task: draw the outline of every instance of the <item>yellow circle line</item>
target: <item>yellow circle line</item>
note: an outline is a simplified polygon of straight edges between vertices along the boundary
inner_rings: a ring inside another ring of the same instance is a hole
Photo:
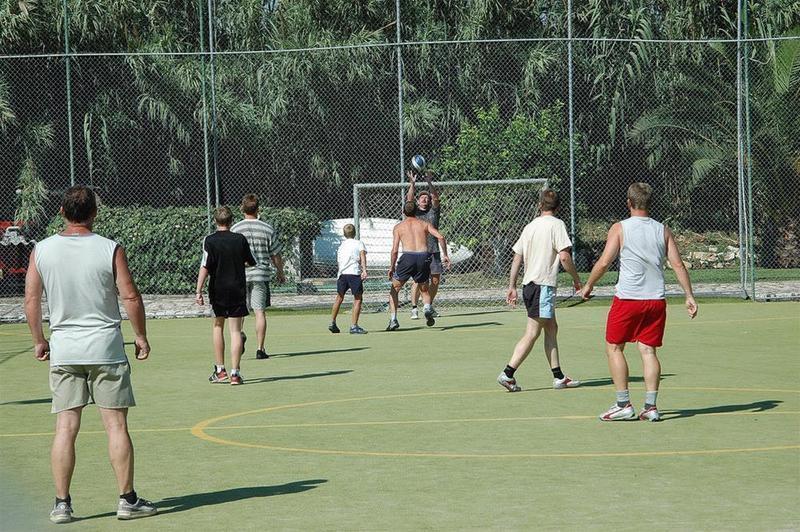
[[[387,395],[317,401],[271,407],[224,415],[199,422],[191,430],[191,434],[200,439],[208,442],[239,447],[314,454],[357,456],[392,457],[466,458],[573,458],[701,455],[800,449],[800,445],[789,445],[766,447],[672,451],[591,452],[587,453],[524,453],[488,454],[401,452],[361,451],[286,447],[260,444],[252,444],[221,438],[208,434],[206,430],[222,429],[224,427],[211,427],[212,424],[229,419],[259,413],[266,413],[281,410],[358,401],[420,397],[485,393],[498,393],[490,390],[475,390],[471,391],[453,391]],[[757,389],[682,387],[677,389],[753,392],[766,391]],[[539,419],[590,419],[595,416],[563,416],[554,418],[536,418]],[[410,422],[361,422],[377,424],[401,424]],[[796,390],[783,390],[788,393],[800,393]],[[764,414],[767,412],[752,412],[749,414]],[[768,390],[776,393],[780,390]],[[243,426],[243,428],[261,428]],[[719,415],[724,413],[709,413]]]

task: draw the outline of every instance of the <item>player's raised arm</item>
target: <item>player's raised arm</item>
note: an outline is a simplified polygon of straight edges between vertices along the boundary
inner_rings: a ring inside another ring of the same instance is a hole
[[[409,182],[409,187],[406,196],[406,202],[415,202],[416,198],[415,185],[416,178],[416,174],[412,171],[408,170],[406,174]]]
[[[588,299],[593,289],[595,283],[602,277],[619,254],[622,242],[622,228],[620,223],[615,223],[610,229],[608,235],[606,244],[603,252],[601,256],[595,264],[588,279],[581,292],[582,298]]]
[[[688,314],[692,319],[697,316],[698,307],[694,298],[690,278],[687,270],[681,258],[679,249],[672,233],[669,229],[665,227],[665,233],[667,249],[667,258],[676,275],[678,281],[685,293],[686,297],[685,302]]]

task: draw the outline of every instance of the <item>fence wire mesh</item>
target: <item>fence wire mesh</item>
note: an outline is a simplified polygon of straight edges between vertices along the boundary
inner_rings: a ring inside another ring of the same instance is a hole
[[[211,230],[210,212],[217,204],[237,205],[245,192],[259,193],[266,205],[262,217],[278,225],[291,266],[292,282],[278,291],[327,294],[332,286],[330,267],[316,251],[332,224],[361,210],[368,217],[396,219],[410,155],[423,153],[439,179],[451,181],[545,179],[563,196],[561,214],[573,235],[578,270],[588,272],[600,252],[610,224],[626,216],[625,190],[632,181],[648,180],[657,192],[653,215],[673,228],[699,291],[764,299],[800,296],[800,16],[796,2],[733,4],[711,2],[670,6],[650,2],[632,10],[624,3],[577,2],[570,13],[563,2],[541,1],[465,10],[418,2],[360,4],[347,10],[305,2],[181,2],[168,9],[159,3],[146,11],[125,3],[116,10],[92,10],[89,5],[44,1],[0,13],[0,134],[0,230],[18,220],[29,238],[38,240],[57,230],[59,196],[72,183],[92,184],[102,201],[97,229],[132,250],[135,277],[144,291],[155,294],[189,294],[193,287],[202,236]],[[20,294],[27,249],[0,245],[0,297]],[[506,257],[492,266],[453,272],[447,281],[470,290],[496,286]],[[445,213],[479,198],[514,195],[470,185],[442,190]],[[443,217],[444,230],[482,232],[482,211],[473,203],[470,211]],[[353,185],[394,182],[398,188],[363,192],[363,208],[353,204]],[[460,243],[484,259],[489,241]],[[523,209],[515,223],[530,221]]]

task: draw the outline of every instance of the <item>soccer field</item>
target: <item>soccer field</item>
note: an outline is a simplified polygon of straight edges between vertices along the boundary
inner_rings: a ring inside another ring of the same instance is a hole
[[[365,314],[360,323],[371,333],[365,336],[327,333],[327,314],[276,312],[269,315],[268,360],[254,360],[253,320],[244,325],[250,336],[243,365],[244,387],[208,384],[212,361],[209,319],[153,320],[147,323],[153,354],[147,362],[131,361],[138,406],[130,411],[130,424],[136,452],[136,490],[159,506],[160,515],[123,525],[131,530],[276,530],[695,529],[794,529],[799,527],[800,459],[800,303],[701,302],[699,318],[691,322],[680,304],[669,305],[659,406],[665,419],[659,423],[631,422],[601,423],[596,417],[615,400],[604,354],[603,328],[608,303],[600,302],[559,310],[562,368],[586,384],[575,390],[553,390],[540,341],[516,376],[524,392],[509,394],[495,382],[525,324],[525,311],[448,311],[431,329],[400,314],[401,331],[385,334],[386,314]],[[48,455],[53,429],[46,365],[32,359],[27,325],[0,325],[0,509],[2,530],[47,530],[53,495]],[[116,485],[106,452],[106,440],[96,407],[84,411],[72,495],[77,522],[66,526],[82,530],[116,530]],[[629,345],[632,399],[638,410],[644,394],[639,354]]]

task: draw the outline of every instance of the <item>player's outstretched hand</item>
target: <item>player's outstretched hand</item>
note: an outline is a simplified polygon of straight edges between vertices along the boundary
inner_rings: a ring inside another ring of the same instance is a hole
[[[433,179],[433,173],[429,168],[425,173],[425,178],[428,183],[431,183]]]
[[[37,360],[41,361],[45,361],[49,360],[50,356],[50,351],[49,344],[47,340],[46,340],[41,343],[34,344],[34,355]]]
[[[142,336],[137,336],[134,341],[135,349],[135,355],[136,359],[140,360],[144,360],[148,358],[150,353],[150,348],[149,343],[146,337]]]
[[[409,184],[415,184],[416,180],[416,175],[414,171],[410,170],[408,170],[406,174],[409,182]]]
[[[583,300],[588,300],[591,298],[591,294],[593,287],[589,285],[584,285],[580,290],[581,296]]]
[[[509,288],[507,292],[506,303],[513,307],[516,307],[517,299],[517,292],[516,288]]]
[[[698,311],[698,307],[697,303],[693,297],[690,296],[686,298],[686,306],[688,314],[692,320],[697,316]]]

